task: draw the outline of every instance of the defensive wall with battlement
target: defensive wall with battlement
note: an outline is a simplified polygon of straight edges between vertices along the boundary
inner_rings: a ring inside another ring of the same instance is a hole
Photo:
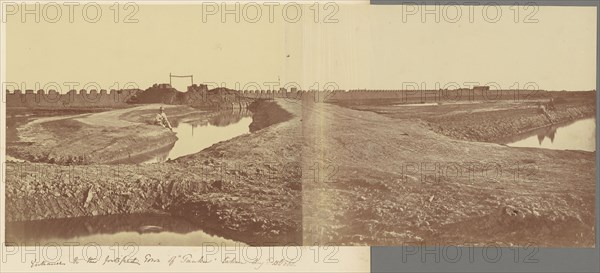
[[[89,90],[71,90],[65,94],[61,94],[53,90],[46,91],[40,90],[34,92],[34,90],[25,90],[24,94],[21,90],[16,90],[12,91],[6,90],[6,99],[7,107],[55,108],[59,107],[66,108],[84,108],[93,107],[103,108],[122,107],[126,106],[129,99],[141,90],[136,89],[118,90],[110,90],[110,93],[105,90]]]
[[[311,99],[321,102],[339,102],[355,100],[394,100],[394,102],[416,103],[435,102],[511,100],[542,99],[550,98],[551,93],[561,94],[567,91],[558,92],[550,92],[542,90],[491,90],[483,88],[444,90],[364,90],[305,91],[293,88],[289,91],[284,88],[277,90],[244,90],[238,91],[220,88],[209,90],[206,85],[195,85],[189,86],[187,92],[181,92],[184,98],[176,103],[167,101],[163,103],[196,105],[209,104],[235,108],[248,106],[248,100],[240,104],[241,98],[246,100],[283,98],[290,99]],[[135,103],[135,96],[144,91],[137,89],[115,90],[88,90],[78,90],[72,90],[65,94],[60,94],[53,90],[38,90],[12,91],[6,90],[6,97],[7,107],[54,108],[114,108],[125,107],[129,104]],[[152,87],[161,89],[163,85],[155,85]],[[573,95],[579,92],[568,92]]]

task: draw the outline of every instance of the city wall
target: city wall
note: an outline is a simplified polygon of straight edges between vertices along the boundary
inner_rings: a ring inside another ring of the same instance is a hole
[[[49,108],[112,108],[125,107],[129,99],[141,90],[134,89],[120,90],[110,90],[110,93],[105,90],[82,90],[78,91],[72,90],[65,94],[61,94],[53,90],[46,91],[42,90],[35,91],[33,90],[25,90],[25,92],[18,90],[10,91],[6,89],[6,99],[7,107]]]

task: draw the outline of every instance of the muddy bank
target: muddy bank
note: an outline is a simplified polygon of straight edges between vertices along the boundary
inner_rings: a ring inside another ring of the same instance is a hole
[[[93,113],[88,113],[73,115],[62,115],[38,118],[19,125],[16,129],[16,138],[7,145],[7,154],[33,162],[43,162],[55,164],[83,164],[106,163],[146,153],[173,145],[177,139],[176,135],[167,129],[159,126],[150,125],[156,111],[159,106],[155,105],[144,106]],[[168,111],[175,117],[192,111],[194,109],[169,106]]]
[[[28,161],[67,165],[97,164],[140,163],[146,157],[167,152],[171,150],[178,139],[177,130],[173,132],[160,126],[153,125],[153,121],[160,104],[132,107],[116,110],[110,109],[96,113],[85,112],[77,114],[61,110],[47,111],[39,115],[38,110],[19,110],[11,109],[8,128],[7,154]],[[171,125],[175,128],[182,122],[197,126],[211,125],[221,127],[238,122],[242,117],[250,115],[247,109],[240,109],[224,111],[206,111],[186,106],[165,106]]]
[[[536,109],[532,107],[524,109],[515,109],[492,112],[485,112],[467,116],[469,114],[439,117],[427,119],[431,124],[431,128],[437,132],[458,139],[477,141],[493,142],[502,140],[512,136],[521,134],[554,124],[559,124],[583,118],[595,116],[595,105],[570,105],[559,107],[553,111],[549,111],[550,121],[545,115],[538,113]]]
[[[202,225],[209,231],[217,233],[227,231],[230,237],[254,245],[281,245],[285,243],[299,245],[302,241],[302,214],[301,199],[302,193],[301,146],[298,140],[301,135],[299,114],[301,109],[298,104],[272,101],[259,101],[248,109],[253,111],[253,123],[255,132],[216,144],[198,153],[182,157],[170,162],[169,166],[185,166],[193,169],[196,175],[201,177],[205,174],[204,169],[216,170],[220,176],[211,181],[210,186],[220,190],[217,194],[190,195],[185,199],[176,202],[167,210],[172,214],[191,218],[193,222]],[[258,234],[261,236],[254,236],[248,241],[248,233]]]
[[[254,113],[253,117],[253,121],[250,125],[251,132],[254,132],[272,125],[275,124],[286,121],[292,118],[292,114],[282,108],[277,104],[272,101],[266,100],[257,100],[248,106],[248,109]]]
[[[595,152],[588,152],[506,147],[498,144],[458,140],[442,135],[431,129],[431,124],[415,117],[430,111],[433,117],[437,110],[423,108],[420,113],[413,109],[402,110],[408,115],[413,114],[414,118],[394,118],[368,111],[360,111],[329,104],[308,104],[303,107],[303,147],[304,169],[314,166],[321,166],[318,179],[303,179],[304,244],[331,243],[338,245],[471,245],[524,246],[528,245],[551,246],[594,247],[595,240]]]
[[[7,163],[7,220],[14,221],[100,215],[158,212],[184,217],[207,232],[253,245],[313,244],[360,245],[447,244],[476,244],[593,247],[595,242],[595,152],[565,151],[529,148],[512,148],[496,144],[458,140],[433,131],[430,123],[416,118],[399,119],[367,111],[359,111],[325,103],[293,103],[279,100],[263,102],[277,105],[264,105],[255,109],[272,109],[266,113],[267,120],[279,120],[272,115],[283,110],[292,114],[290,119],[214,145],[198,153],[160,164],[138,165],[115,165],[63,166],[33,163]],[[521,106],[500,103],[492,106],[496,111]],[[457,107],[452,112],[482,108],[474,105]],[[420,115],[413,110],[405,110],[407,114]],[[431,110],[430,116],[436,116],[437,110]]]
[[[144,226],[150,225],[159,227],[164,230],[177,233],[188,233],[197,230],[195,226],[183,219],[155,214],[131,214],[127,215],[113,215],[90,217],[82,217],[63,219],[52,219],[29,222],[9,222],[6,226],[7,234],[11,235],[6,241],[13,242],[23,240],[32,241],[43,240],[45,235],[52,234],[53,238],[68,239],[75,237],[91,236],[97,234],[112,234],[120,232],[136,231],[141,234],[145,231]]]
[[[7,163],[6,182],[6,218],[8,222],[120,214],[145,213],[166,213],[184,217],[194,224],[202,227],[203,231],[227,238],[252,244],[270,245],[301,244],[301,177],[299,165],[300,145],[293,139],[298,137],[299,119],[292,119],[287,122],[275,124],[265,128],[254,134],[249,134],[218,143],[198,153],[161,164],[133,165],[90,165],[64,166],[40,163]],[[297,111],[292,104],[285,111]]]
[[[433,131],[456,139],[473,141],[492,142],[498,142],[509,137],[532,131],[536,129],[554,124],[558,124],[594,116],[596,111],[595,106],[595,92],[584,92],[576,96],[569,94],[556,98],[556,109],[549,111],[550,119],[538,112],[537,107],[538,102],[547,103],[547,100],[519,100],[465,101],[422,104],[407,105],[399,101],[367,101],[363,103],[348,101],[337,105],[357,110],[370,111],[400,120],[412,120],[419,119],[427,122]]]

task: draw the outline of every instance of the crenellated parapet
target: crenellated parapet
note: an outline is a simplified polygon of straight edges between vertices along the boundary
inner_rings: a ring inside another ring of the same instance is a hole
[[[40,89],[35,91],[31,89],[27,89],[24,93],[19,89],[11,91],[6,89],[6,95],[7,107],[21,107],[44,108],[64,108],[99,107],[103,108],[120,107],[127,105],[127,100],[139,90],[111,90],[110,93],[103,89],[98,92],[96,89],[88,90],[83,89],[79,90],[71,90],[62,94],[53,89],[47,90]]]
[[[274,89],[234,90],[223,88],[208,90],[208,86],[204,84],[194,84],[188,87],[187,91],[173,97],[171,103],[198,105],[215,105],[222,103],[239,105],[242,101],[250,101],[256,99],[273,99],[277,98],[294,99],[310,99],[321,102],[330,102],[348,100],[389,100],[412,103],[469,100],[543,99],[550,95],[544,90],[493,90],[488,87],[467,88],[426,90],[410,89],[404,90],[392,89],[302,90],[296,87]],[[108,92],[105,88],[100,90],[92,89],[69,90],[65,93],[60,93],[55,90],[34,90],[30,89],[22,90],[6,90],[7,107],[37,107],[41,108],[48,107],[61,107],[65,108],[78,107],[100,107],[104,108],[123,107],[135,100],[139,93],[144,91],[139,89],[112,89]],[[165,89],[165,92],[175,92],[169,84],[155,84],[153,88],[158,89]]]

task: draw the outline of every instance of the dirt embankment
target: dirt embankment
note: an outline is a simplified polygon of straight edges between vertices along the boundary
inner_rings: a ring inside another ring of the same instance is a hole
[[[547,118],[544,114],[538,113],[535,107],[484,112],[481,113],[436,117],[427,120],[432,124],[432,129],[437,132],[458,139],[492,142],[554,124],[558,124],[587,117],[591,117],[595,115],[595,105],[591,104],[584,105],[561,105],[555,110],[549,112],[551,120]]]
[[[557,99],[555,110],[548,111],[551,121],[543,114],[538,112],[538,102],[547,103],[547,100],[523,100],[519,101],[507,100],[481,101],[462,101],[450,103],[438,103],[409,106],[403,106],[392,101],[380,102],[382,101],[367,102],[360,104],[349,102],[338,104],[352,109],[370,111],[400,120],[423,120],[429,123],[431,129],[436,132],[457,139],[464,140],[490,142],[500,141],[509,137],[532,131],[536,129],[554,124],[558,124],[595,115],[595,92],[588,92],[575,96],[565,96]]]
[[[300,161],[301,147],[295,139],[299,133],[299,119],[294,117],[288,122],[273,124],[253,134],[244,135],[217,144],[196,154],[159,164],[127,165],[89,165],[67,166],[39,163],[7,163],[6,182],[6,219],[11,222],[20,221],[102,215],[141,213],[165,213],[183,217],[196,224],[205,232],[252,244],[268,245],[301,244],[301,184]],[[299,112],[295,105],[284,105],[285,110],[292,113]],[[271,107],[261,107],[257,109],[275,109]]]
[[[530,148],[512,148],[496,144],[456,140],[432,131],[429,124],[416,118],[397,119],[366,111],[358,111],[330,104],[308,104],[303,107],[304,169],[319,167],[321,174],[303,178],[304,244],[331,243],[339,245],[396,245],[409,244],[496,245],[501,246],[520,245],[590,247],[595,245],[595,152],[565,151]]]
[[[253,121],[250,125],[250,131],[254,132],[267,127],[274,124],[286,121],[292,118],[292,114],[284,109],[280,106],[272,101],[264,100],[257,100],[248,106],[249,110],[254,112]]]
[[[18,139],[7,145],[7,153],[18,158],[23,158],[33,162],[43,162],[57,164],[86,164],[107,163],[162,149],[173,145],[177,139],[174,133],[165,128],[151,124],[160,105],[146,105],[141,106],[95,113],[40,118],[21,125],[16,129]],[[166,111],[175,123],[178,116],[183,116],[198,110],[185,106],[167,106]]]
[[[398,119],[370,112],[354,110],[334,105],[307,101],[302,105],[284,101],[264,101],[278,105],[263,105],[256,109],[282,109],[294,115],[290,119],[215,145],[198,153],[160,164],[136,165],[95,165],[70,167],[35,163],[7,163],[7,220],[12,221],[98,215],[158,212],[181,216],[201,226],[204,231],[255,245],[311,244],[365,245],[437,244],[520,245],[591,247],[595,245],[595,152],[589,152],[507,147],[495,144],[457,140],[432,131],[430,123],[414,118]],[[496,109],[510,106],[499,104]]]

